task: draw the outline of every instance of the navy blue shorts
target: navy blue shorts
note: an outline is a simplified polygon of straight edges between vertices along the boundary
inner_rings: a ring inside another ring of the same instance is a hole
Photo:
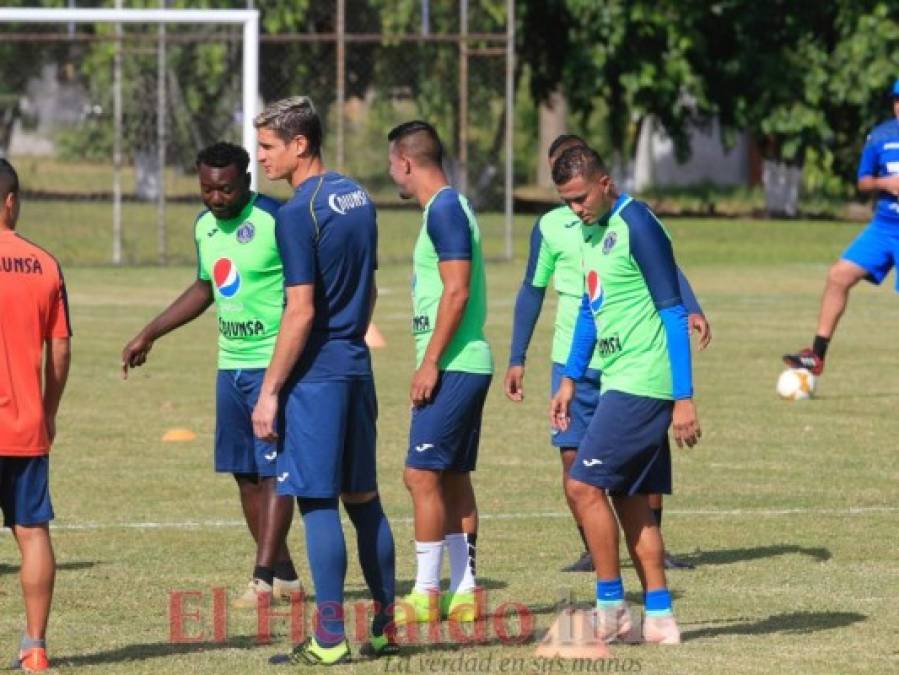
[[[2,509],[4,526],[10,528],[14,525],[33,526],[49,522],[54,516],[49,489],[49,455],[30,457],[0,457],[0,509]]]
[[[670,494],[672,482],[671,462],[668,432],[672,419],[673,401],[632,395],[616,391],[609,391],[602,394],[587,432],[580,446],[570,473],[571,478],[607,490],[613,495],[655,494]]]
[[[551,428],[551,442],[553,446],[563,449],[578,448],[586,432],[599,401],[600,383],[600,370],[588,369],[584,377],[576,382],[575,396],[570,405],[569,416],[569,426],[564,432],[556,428]],[[551,376],[551,396],[555,395],[560,385],[564,373],[565,365],[553,362]]]
[[[256,404],[264,375],[265,369],[244,369],[240,370],[219,370],[217,376],[216,395],[215,470],[219,472],[251,474],[266,478],[275,477],[277,452],[276,445],[255,438],[252,423],[252,412]]]
[[[346,381],[316,382],[296,382],[285,393],[279,425],[280,447],[277,464],[277,494],[307,498],[334,498],[344,492],[357,493],[377,490],[376,464],[376,425],[378,410],[374,381],[369,378]]]
[[[899,229],[896,225],[881,223],[874,220],[852,241],[841,257],[863,268],[867,273],[867,279],[873,283],[880,284],[899,259]],[[896,277],[896,289],[899,290],[899,275]]]
[[[483,410],[492,375],[452,371],[441,371],[431,401],[422,406],[413,407],[410,427],[409,442],[406,465],[411,468],[465,473],[475,470],[477,459]]]

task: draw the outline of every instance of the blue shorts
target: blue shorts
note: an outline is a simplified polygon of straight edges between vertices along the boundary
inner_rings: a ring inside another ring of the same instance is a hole
[[[246,369],[242,370],[219,370],[217,375],[216,396],[215,471],[221,472],[257,475],[266,478],[275,477],[277,450],[275,445],[256,438],[253,431],[252,412],[256,404],[264,375],[265,369]]]
[[[880,284],[899,259],[899,226],[874,220],[855,238],[840,257],[861,267],[867,272],[867,279],[873,283]],[[896,277],[896,290],[899,291],[899,275]]]
[[[285,393],[279,425],[280,448],[277,464],[277,494],[307,498],[334,498],[345,492],[355,493],[377,491],[376,462],[376,425],[378,409],[373,379],[357,379],[345,381],[315,382],[297,382]]]
[[[671,464],[668,430],[672,419],[673,401],[637,396],[616,391],[609,391],[602,394],[587,432],[580,446],[570,473],[571,478],[607,490],[613,495],[654,494],[670,494],[672,481]]]
[[[0,507],[3,513],[3,525],[10,528],[14,525],[33,526],[49,522],[54,516],[49,490],[49,455],[30,457],[0,457]]]
[[[600,382],[600,371],[588,368],[584,377],[576,382],[575,396],[570,404],[568,429],[564,431],[551,427],[551,442],[553,446],[562,449],[578,448],[589,425],[599,400]],[[565,365],[553,362],[551,376],[551,397],[557,392],[564,372]]]
[[[437,385],[429,403],[413,408],[410,429],[406,466],[411,468],[464,473],[475,470],[477,459],[483,410],[492,375],[452,371],[441,371]]]

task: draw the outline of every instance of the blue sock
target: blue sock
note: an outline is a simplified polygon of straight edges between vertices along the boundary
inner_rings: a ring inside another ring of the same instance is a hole
[[[382,635],[385,627],[392,619],[386,612],[395,602],[395,549],[394,540],[390,526],[382,507],[380,499],[377,497],[371,501],[361,504],[345,504],[346,510],[356,530],[359,558],[363,574],[373,599],[381,608],[372,621],[372,634],[378,636]]]
[[[345,580],[347,565],[346,545],[340,519],[337,498],[323,499],[298,498],[297,502],[304,522],[307,554],[313,579],[318,617],[315,627],[315,641],[322,647],[332,647],[342,642],[345,638],[343,605]]]
[[[596,594],[597,606],[601,608],[616,607],[624,602],[624,588],[621,576],[610,580],[598,580],[596,584]]]
[[[644,597],[645,611],[647,616],[669,616],[673,614],[672,598],[668,588],[662,588],[646,592]]]

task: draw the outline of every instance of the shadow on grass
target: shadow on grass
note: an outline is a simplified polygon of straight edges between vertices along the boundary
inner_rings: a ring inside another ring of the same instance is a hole
[[[72,561],[72,562],[57,563],[57,571],[66,571],[86,569],[94,567],[96,565],[101,564],[100,561]],[[18,573],[20,566],[18,565],[9,565],[0,563],[0,575]]]
[[[131,661],[143,661],[148,659],[169,657],[178,655],[230,649],[248,649],[258,647],[255,636],[237,636],[228,638],[226,642],[173,643],[167,642],[133,644],[106,651],[80,655],[56,657],[52,660],[54,666],[71,667],[110,664]]]
[[[703,638],[709,638],[727,635],[755,635],[776,633],[798,635],[845,627],[866,620],[867,616],[859,613],[851,612],[793,612],[774,615],[760,621],[744,620],[732,624],[682,631],[682,637],[685,641]]]
[[[794,554],[803,555],[822,563],[831,559],[832,555],[828,549],[821,547],[805,547],[789,544],[782,544],[748,548],[723,549],[710,551],[698,551],[691,554],[678,554],[677,558],[682,561],[697,566],[723,565],[768,558],[777,556]]]

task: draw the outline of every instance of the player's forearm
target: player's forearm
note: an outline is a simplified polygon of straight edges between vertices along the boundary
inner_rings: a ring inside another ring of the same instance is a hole
[[[210,284],[198,279],[190,286],[167,308],[149,323],[142,331],[150,340],[155,340],[200,316],[214,302]]]
[[[881,192],[887,192],[894,193],[897,186],[897,176],[887,176],[878,177],[870,176],[865,176],[858,179],[857,188],[864,194],[875,194]]]
[[[545,294],[545,288],[538,288],[524,281],[519,291],[516,301],[514,313],[509,365],[514,366],[524,365],[527,350],[540,314]]]
[[[441,296],[435,321],[435,327],[424,356],[424,361],[438,364],[441,357],[461,323],[469,297],[469,290],[467,286],[455,286],[453,287],[445,287]]]
[[[46,415],[55,417],[67,382],[71,359],[70,338],[59,338],[47,341],[46,345],[43,399],[43,407]]]
[[[314,319],[314,309],[311,305],[293,308],[289,305],[285,308],[272,358],[265,375],[261,389],[261,394],[272,395],[278,395],[300,357],[304,349],[311,331]]]

